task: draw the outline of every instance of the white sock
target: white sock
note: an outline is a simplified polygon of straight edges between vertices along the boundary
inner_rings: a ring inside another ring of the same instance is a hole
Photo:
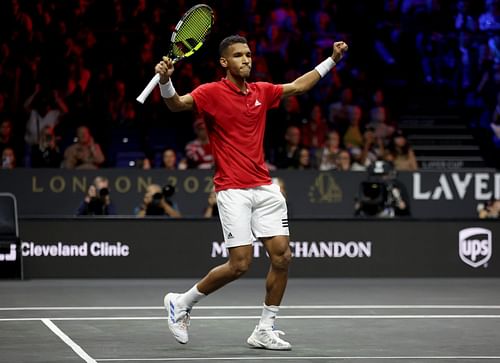
[[[179,297],[179,301],[178,301],[181,305],[190,309],[203,298],[207,295],[201,293],[198,289],[196,283],[191,289],[187,291]]]
[[[274,323],[278,312],[279,312],[279,306],[272,305],[268,306],[265,304],[263,304],[263,308],[261,318],[259,322],[259,329],[271,329],[274,327]]]

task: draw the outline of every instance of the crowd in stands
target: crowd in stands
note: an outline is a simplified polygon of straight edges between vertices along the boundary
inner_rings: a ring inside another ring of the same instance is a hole
[[[306,2],[295,0],[215,0],[206,2],[215,9],[216,22],[210,39],[203,49],[190,59],[177,64],[173,80],[179,94],[189,92],[201,83],[220,79],[224,75],[218,64],[217,44],[227,35],[240,34],[247,37],[253,56],[253,80],[285,83],[312,69],[329,54],[334,40],[345,40],[351,47],[346,58],[307,95],[285,99],[279,108],[269,113],[265,144],[266,158],[270,168],[364,170],[377,159],[393,162],[397,170],[415,170],[418,166],[414,152],[398,125],[398,116],[407,110],[407,102],[415,90],[436,90],[442,96],[439,107],[459,109],[493,146],[500,147],[500,0],[393,0],[361,1],[315,0]],[[192,114],[172,114],[163,104],[157,89],[142,106],[134,99],[151,77],[157,60],[167,51],[170,33],[184,11],[193,5],[195,1],[141,0],[37,0],[31,1],[9,0],[0,3],[0,150],[3,168],[28,167],[97,168],[106,167],[129,167],[179,169],[213,167],[213,162],[203,120]]]

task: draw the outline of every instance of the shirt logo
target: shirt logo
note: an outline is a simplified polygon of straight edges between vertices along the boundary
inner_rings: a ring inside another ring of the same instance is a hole
[[[256,98],[254,106],[257,107],[261,105],[261,102],[257,99]]]

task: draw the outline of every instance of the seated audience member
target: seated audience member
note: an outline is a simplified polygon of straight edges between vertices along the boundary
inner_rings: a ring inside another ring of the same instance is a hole
[[[352,110],[360,107],[354,104],[353,93],[351,88],[347,88],[342,91],[341,98],[338,102],[330,103],[329,110],[328,121],[331,128],[337,129],[342,136],[349,126],[350,114]]]
[[[13,128],[12,121],[9,119],[4,119],[0,124],[0,154],[6,147],[14,148],[13,132]]]
[[[82,126],[77,129],[77,142],[66,149],[64,155],[63,167],[69,169],[97,169],[104,162],[105,158],[99,145],[100,144],[95,143],[89,129],[85,126]]]
[[[295,126],[289,126],[286,131],[284,139],[285,139],[285,146],[279,147],[275,155],[275,164],[277,168],[282,169],[294,169],[298,168],[299,162],[300,139],[301,139],[300,129]]]
[[[350,170],[355,171],[366,171],[367,169],[362,159],[363,153],[362,149],[358,148],[359,147],[354,147],[349,150],[351,157],[351,166]]]
[[[359,158],[359,164],[366,168],[373,164],[375,161],[380,160],[384,157],[385,148],[382,139],[378,137],[376,137],[374,129],[372,127],[368,127],[363,134],[363,146],[361,150],[361,154]]]
[[[325,142],[326,137],[328,130],[326,119],[323,115],[322,110],[319,104],[315,104],[312,109],[310,116],[306,124],[302,126],[301,131],[301,138],[302,136],[301,144],[305,147],[315,149],[323,147]]]
[[[342,149],[340,146],[340,136],[337,131],[333,130],[328,133],[326,142],[324,147],[316,152],[316,160],[318,165],[318,169],[322,171],[331,170],[336,169],[336,156]]]
[[[143,202],[136,214],[138,217],[153,216],[162,216],[176,218],[182,217],[178,209],[176,204],[172,199],[175,189],[174,187],[169,185],[162,188],[160,185],[152,184],[147,186],[146,192],[143,198]]]
[[[211,169],[214,165],[213,156],[210,145],[205,123],[202,118],[197,118],[194,124],[194,130],[196,135],[196,139],[188,143],[185,148],[186,154],[187,163],[189,168],[206,169]]]
[[[31,166],[37,168],[60,168],[62,160],[62,155],[56,143],[56,137],[52,126],[47,126],[43,128],[41,133],[39,143],[32,146],[31,153]]]
[[[162,156],[162,163],[160,167],[165,170],[183,170],[187,169],[187,162],[184,158],[178,162],[177,161],[177,154],[174,149],[168,148],[163,151]]]
[[[84,215],[115,215],[116,213],[115,207],[111,200],[109,188],[109,180],[105,177],[99,176],[94,179],[93,184],[89,186],[88,190],[82,202],[77,211],[77,215],[81,216]]]
[[[4,169],[14,169],[16,166],[16,159],[15,154],[13,149],[9,147],[6,147],[2,152],[1,157],[2,155],[2,164],[1,168]]]
[[[304,147],[300,148],[299,153],[298,165],[297,169],[302,170],[312,169],[311,168],[311,162],[310,153],[308,149]]]
[[[134,161],[134,166],[139,169],[146,170],[150,170],[152,167],[150,159],[147,157],[143,158],[141,158]]]
[[[349,110],[349,125],[343,137],[343,143],[347,149],[355,147],[363,147],[363,136],[361,130],[361,125],[362,111],[360,107],[354,107]]]
[[[219,216],[217,202],[216,192],[213,190],[209,193],[207,201],[207,205],[204,211],[204,217],[207,218],[217,217]]]
[[[350,153],[346,150],[341,150],[340,152],[336,154],[336,170],[343,171],[347,171],[351,170],[351,157]]]
[[[400,171],[414,171],[418,169],[416,157],[412,149],[403,133],[399,130],[394,134],[390,143],[389,143],[387,151],[385,155],[385,160],[393,163],[395,170]]]

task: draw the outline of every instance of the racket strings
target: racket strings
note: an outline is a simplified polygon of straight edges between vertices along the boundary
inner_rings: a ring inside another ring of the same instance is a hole
[[[179,27],[173,40],[172,53],[176,56],[185,56],[197,49],[202,45],[213,23],[213,16],[210,9],[204,7],[200,7],[193,10],[193,11],[186,15]]]

